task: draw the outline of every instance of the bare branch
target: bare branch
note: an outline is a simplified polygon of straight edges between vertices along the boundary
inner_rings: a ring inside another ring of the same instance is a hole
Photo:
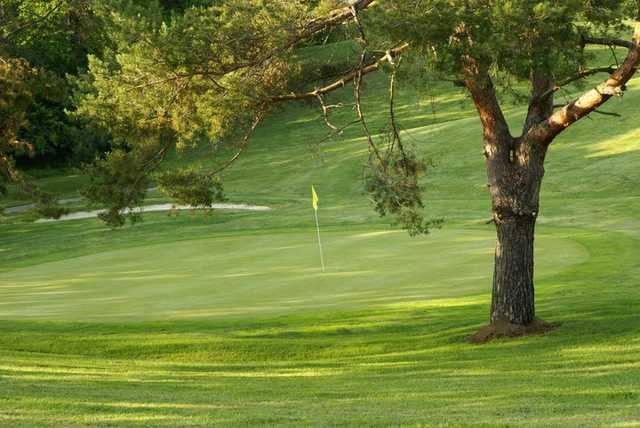
[[[595,113],[608,116],[618,117],[622,117],[622,115],[618,113],[612,112],[608,112],[600,110],[594,110],[593,113]]]
[[[365,62],[367,54],[368,44],[364,29],[358,17],[358,11],[354,6],[351,9],[352,16],[360,35],[360,41],[362,45],[362,51],[356,77],[354,80],[354,95],[356,112],[362,128],[367,138],[370,153],[373,153],[380,163],[386,170],[386,166],[372,137],[361,106],[361,91],[363,76],[363,71],[365,68]],[[393,60],[387,52],[388,61],[393,65]]]
[[[299,100],[315,98],[319,95],[324,95],[343,87],[348,83],[355,80],[359,76],[363,76],[376,71],[385,63],[392,63],[396,57],[409,48],[409,43],[404,43],[387,51],[384,56],[366,64],[361,60],[361,67],[354,71],[349,73],[337,81],[313,91],[301,93],[294,93],[267,98],[267,102],[274,103],[295,100]]]
[[[332,107],[336,107],[334,106],[327,106],[324,100],[322,95],[318,94],[317,98],[321,106],[323,114],[323,119],[326,125],[333,130],[333,131],[338,132],[338,128],[330,122],[329,117],[329,108]]]
[[[539,97],[540,101],[545,99],[565,86],[577,81],[599,73],[605,73],[612,74],[616,71],[616,67],[610,66],[601,67],[590,69],[585,70],[560,82],[552,88],[540,95]]]
[[[356,78],[354,80],[354,90],[355,106],[358,118],[364,132],[367,138],[368,145],[370,150],[380,162],[381,165],[385,165],[377,147],[371,135],[363,112],[361,106],[361,89],[363,74],[363,68],[362,66],[364,62],[366,54],[366,49],[363,49],[360,62],[361,66],[358,70]]]
[[[621,39],[607,38],[603,38],[589,37],[583,36],[582,41],[583,45],[591,44],[592,45],[599,45],[612,47],[614,46],[623,47],[629,49],[634,49],[634,43],[630,41]]]
[[[372,6],[375,4],[374,0],[358,0],[352,5],[340,8],[331,12],[327,15],[308,22],[302,29],[301,34],[305,35],[308,37],[326,29],[330,28],[350,19],[360,11]]]
[[[262,122],[266,115],[267,111],[266,107],[264,105],[258,112],[251,126],[240,142],[240,148],[232,158],[216,169],[209,174],[212,175],[216,175],[222,172],[232,165],[242,154],[249,145],[250,139],[258,125]]]
[[[314,142],[314,145],[321,145],[335,136],[340,135],[348,128],[361,122],[357,119],[339,127],[334,131],[332,131],[321,140],[317,142]]]
[[[353,17],[353,19],[359,32],[360,38],[360,40],[363,45],[364,46],[368,45],[366,34],[363,27],[358,15],[358,11],[353,5],[351,8],[351,13]]]
[[[400,134],[399,127],[396,119],[395,108],[395,94],[396,74],[400,61],[398,61],[398,65],[394,68],[389,81],[389,113],[392,132],[392,141],[389,149],[389,153],[392,153],[395,145],[397,144],[403,159],[406,160],[407,156]],[[406,169],[405,174],[410,174]]]

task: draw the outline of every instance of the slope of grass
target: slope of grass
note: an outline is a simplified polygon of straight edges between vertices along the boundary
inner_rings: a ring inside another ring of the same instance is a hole
[[[153,427],[282,425],[309,426],[640,426],[640,320],[637,316],[640,269],[640,127],[640,93],[636,80],[623,100],[615,100],[605,109],[625,114],[620,118],[593,116],[562,135],[549,152],[537,244],[537,314],[562,326],[547,336],[472,346],[463,340],[486,321],[489,301],[493,233],[491,228],[478,124],[471,107],[457,93],[442,93],[435,117],[426,97],[405,86],[400,92],[399,114],[408,140],[437,166],[425,176],[427,215],[447,219],[444,228],[426,237],[410,239],[374,215],[362,190],[360,179],[368,148],[355,127],[340,139],[314,147],[326,134],[315,105],[286,106],[259,129],[249,151],[225,176],[227,192],[232,201],[270,204],[275,210],[266,213],[148,214],[142,224],[111,232],[95,219],[34,225],[26,214],[0,226],[0,427],[146,426]],[[319,191],[329,273],[319,274],[309,191],[312,182]],[[375,76],[367,85],[367,114],[376,130],[385,125],[385,79]],[[208,148],[174,157],[173,165],[198,162],[206,169],[220,161]],[[74,193],[83,177],[46,176],[42,183]],[[339,124],[350,121],[349,91],[329,101],[346,103],[332,118]],[[512,107],[508,116],[516,130],[525,109]]]
[[[589,255],[580,263],[563,265],[557,273],[539,279],[539,314],[563,323],[560,329],[549,335],[472,347],[463,338],[485,321],[487,294],[469,296],[467,290],[458,290],[464,296],[423,299],[426,287],[417,287],[414,301],[395,303],[393,297],[365,309],[321,311],[304,307],[293,315],[263,318],[248,313],[239,318],[192,319],[139,322],[122,322],[3,321],[0,328],[1,422],[3,426],[145,426],[152,427],[281,425],[286,426],[388,426],[392,425],[459,426],[634,426],[638,421],[639,323],[635,309],[640,302],[636,291],[638,240],[624,235],[569,231],[562,234]],[[318,292],[308,300],[327,298]]]

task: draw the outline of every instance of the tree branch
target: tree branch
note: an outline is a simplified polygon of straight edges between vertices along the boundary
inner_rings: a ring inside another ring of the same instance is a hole
[[[494,144],[500,141],[504,141],[504,137],[511,137],[508,125],[498,101],[493,83],[486,68],[477,60],[469,55],[465,55],[463,59],[464,67],[464,82],[467,89],[470,93],[482,122],[484,136],[486,141]]]
[[[273,50],[263,54],[246,62],[240,62],[234,63],[214,69],[207,69],[184,73],[175,73],[167,77],[131,86],[128,90],[136,90],[182,79],[188,79],[199,76],[210,78],[219,89],[224,90],[224,88],[214,79],[249,68],[261,67],[276,57],[286,52],[305,40],[324,30],[331,28],[353,18],[356,13],[374,5],[375,0],[357,0],[353,5],[339,8],[322,17],[314,19],[302,25],[297,29],[292,31],[291,35],[283,45]]]
[[[616,67],[610,66],[601,67],[590,69],[585,70],[560,82],[552,88],[541,94],[539,97],[540,100],[545,100],[563,87],[568,85],[574,82],[588,77],[600,73],[604,73],[613,74],[617,70]]]
[[[554,80],[552,75],[546,70],[534,67],[531,73],[530,81],[531,81],[532,94],[523,130],[524,134],[534,125],[548,118],[553,112],[553,95]]]
[[[394,68],[389,81],[389,113],[392,137],[390,146],[388,150],[388,154],[391,155],[394,149],[394,146],[397,144],[403,160],[407,163],[407,153],[404,147],[400,133],[399,127],[396,119],[395,108],[396,103],[395,98],[396,73],[399,67],[399,62]],[[409,176],[409,172],[405,170],[405,175]]]
[[[599,73],[604,73],[613,74],[620,65],[615,54],[614,47],[619,46],[631,49],[633,48],[633,42],[618,39],[589,37],[582,35],[582,42],[583,47],[588,44],[608,46],[611,50],[613,56],[616,61],[616,65],[583,70],[576,74],[554,85],[552,76],[542,76],[536,69],[532,73],[531,79],[532,87],[532,96],[523,132],[524,135],[535,125],[549,118],[555,108],[553,98],[553,94],[565,86],[577,81]]]
[[[361,106],[361,88],[363,76],[363,68],[362,66],[364,62],[366,53],[366,49],[364,49],[361,56],[360,65],[358,69],[357,74],[354,80],[354,97],[357,116],[363,130],[367,138],[368,145],[371,153],[375,155],[381,165],[385,165],[377,147],[372,137]]]
[[[618,113],[612,112],[608,112],[600,110],[594,110],[593,113],[595,113],[608,116],[618,117],[622,117],[622,115]]]
[[[636,72],[640,61],[640,21],[635,22],[632,42],[633,46],[628,53],[623,63],[603,82],[595,88],[588,91],[549,117],[546,121],[542,122],[531,129],[528,136],[544,145],[549,145],[557,135],[574,123],[585,117],[597,109],[612,97],[622,95],[628,82]],[[638,12],[640,16],[640,3],[638,3]]]
[[[310,92],[296,93],[274,96],[267,99],[268,103],[277,103],[287,101],[309,99],[318,97],[334,91],[343,87],[348,83],[358,78],[358,76],[363,76],[376,71],[385,63],[392,63],[394,59],[409,48],[409,43],[404,43],[387,51],[384,56],[368,63],[363,63],[361,68],[349,73],[340,79],[330,84]]]
[[[354,4],[334,10],[327,15],[310,21],[302,29],[301,33],[308,37],[326,29],[337,25],[345,21],[353,18],[354,14],[375,4],[375,0],[357,0]]]
[[[593,113],[610,116],[617,117],[622,117],[622,115],[618,113],[613,112],[609,112],[600,110],[594,110]],[[554,109],[561,108],[562,108],[566,105],[564,104],[556,104],[555,106],[554,104]]]
[[[258,112],[254,119],[253,123],[242,139],[240,145],[240,147],[236,153],[231,159],[227,161],[222,165],[210,173],[211,176],[217,175],[225,170],[233,164],[242,154],[249,144],[251,137],[258,126],[263,120],[267,113],[266,106],[263,106]]]
[[[322,95],[318,94],[317,98],[322,110],[323,114],[323,119],[326,125],[331,129],[336,132],[337,132],[339,128],[332,124],[329,118],[329,109],[333,107],[338,107],[336,106],[327,106]]]
[[[259,66],[267,62],[276,56],[292,48],[304,40],[308,39],[318,33],[325,30],[340,24],[352,18],[358,12],[374,5],[375,0],[357,0],[354,4],[334,10],[324,16],[312,20],[308,22],[281,47],[269,53],[255,61],[237,64],[225,70],[223,74],[226,74],[246,68]]]
[[[623,47],[629,49],[634,49],[634,44],[633,42],[621,39],[588,37],[582,36],[582,42],[583,46],[588,44],[595,45],[610,46],[610,47],[614,46]]]

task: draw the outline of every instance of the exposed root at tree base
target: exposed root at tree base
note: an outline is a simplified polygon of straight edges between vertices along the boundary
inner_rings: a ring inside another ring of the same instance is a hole
[[[512,324],[506,321],[498,321],[490,324],[482,328],[468,339],[470,342],[476,344],[486,343],[499,338],[513,338],[534,335],[543,335],[557,328],[558,324],[552,324],[536,318],[529,325],[525,325]]]

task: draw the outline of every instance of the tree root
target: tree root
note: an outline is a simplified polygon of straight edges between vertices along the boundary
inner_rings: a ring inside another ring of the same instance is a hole
[[[514,338],[535,335],[543,335],[556,329],[559,325],[546,322],[537,318],[528,325],[524,325],[512,324],[506,321],[497,321],[483,327],[468,339],[471,343],[478,344],[487,343],[495,339],[502,338]]]

